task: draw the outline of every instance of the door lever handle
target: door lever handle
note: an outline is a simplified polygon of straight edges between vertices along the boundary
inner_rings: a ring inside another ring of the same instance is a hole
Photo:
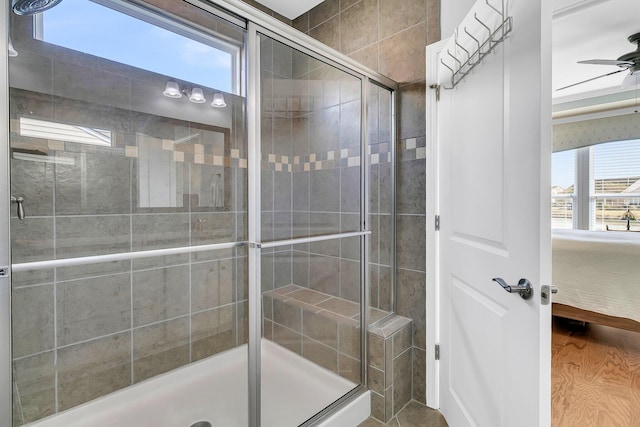
[[[520,279],[517,286],[511,286],[506,283],[502,278],[493,278],[492,280],[498,283],[505,290],[510,293],[517,293],[524,299],[530,299],[533,295],[533,288],[531,284],[528,280],[524,278]]]

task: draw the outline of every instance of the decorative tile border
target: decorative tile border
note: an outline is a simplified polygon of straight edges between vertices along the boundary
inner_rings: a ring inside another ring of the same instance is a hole
[[[281,172],[292,172],[311,171],[360,166],[360,147],[351,147],[318,153],[312,153],[306,156],[290,156],[271,153],[263,153],[261,162],[262,169]],[[192,151],[183,151],[175,150],[175,144],[170,140],[158,140],[158,149],[173,152],[173,161],[182,163],[189,162],[196,164],[247,169],[248,165],[248,159],[241,157],[240,149],[230,149],[228,155],[224,156],[224,150],[220,147],[210,147],[204,144],[192,144]],[[425,138],[410,138],[400,142],[397,154],[399,161],[417,160],[426,158]],[[391,160],[390,142],[368,145],[368,160],[370,165],[375,165],[387,163]],[[49,140],[44,143],[50,152],[65,152],[65,142]],[[139,157],[139,148],[135,145],[125,145],[120,154],[126,157],[135,158]],[[98,150],[112,149],[117,150],[122,150],[108,147],[94,147]]]

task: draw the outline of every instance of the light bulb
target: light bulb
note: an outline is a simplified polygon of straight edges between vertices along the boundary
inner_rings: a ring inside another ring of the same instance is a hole
[[[191,94],[189,98],[190,101],[198,104],[206,102],[206,100],[203,94],[203,90],[200,88],[193,88]]]
[[[213,107],[221,108],[226,106],[227,105],[225,101],[224,96],[222,93],[218,92],[214,94],[213,101],[211,105]]]
[[[181,98],[182,94],[179,87],[177,82],[173,81],[168,81],[166,84],[165,90],[163,91],[163,95],[168,97],[171,98]]]

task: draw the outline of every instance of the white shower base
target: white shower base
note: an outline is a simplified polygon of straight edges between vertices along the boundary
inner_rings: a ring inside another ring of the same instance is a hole
[[[31,424],[38,427],[188,427],[199,421],[210,421],[213,427],[248,427],[247,345],[244,345],[219,355],[183,367]],[[355,387],[355,384],[267,340],[262,340],[262,427],[292,427],[297,426]],[[320,425],[324,427],[354,427],[366,419],[370,412],[370,395],[368,391]]]

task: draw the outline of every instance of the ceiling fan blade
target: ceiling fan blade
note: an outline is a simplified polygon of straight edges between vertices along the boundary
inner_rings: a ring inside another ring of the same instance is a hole
[[[635,64],[629,61],[612,60],[596,59],[588,60],[578,61],[578,63],[583,64],[606,65],[616,66],[627,69]]]
[[[578,85],[592,81],[598,79],[611,75],[626,71],[628,70],[624,69],[620,69],[622,70],[618,70],[605,74],[595,77],[579,82],[566,86],[565,86],[555,90],[558,91],[572,87]]]

